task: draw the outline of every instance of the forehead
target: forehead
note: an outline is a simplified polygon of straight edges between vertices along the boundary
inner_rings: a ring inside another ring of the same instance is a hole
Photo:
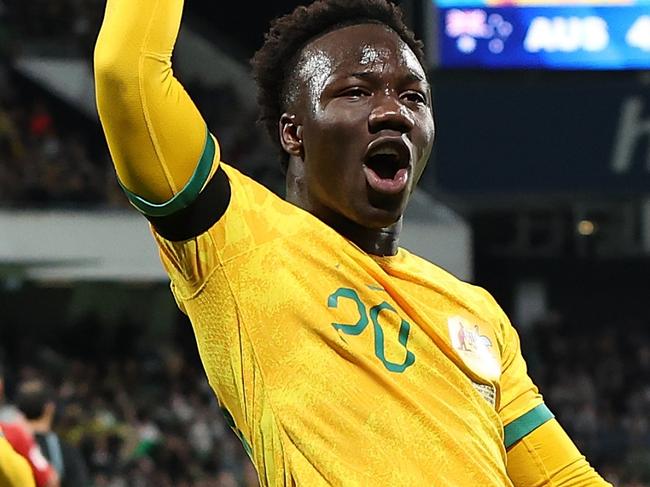
[[[321,73],[325,65],[331,73],[340,70],[385,70],[388,65],[415,72],[425,79],[425,73],[415,54],[394,30],[382,24],[367,23],[347,26],[329,32],[312,41],[303,49],[299,69],[301,73],[309,76],[315,73],[309,73],[311,66]]]

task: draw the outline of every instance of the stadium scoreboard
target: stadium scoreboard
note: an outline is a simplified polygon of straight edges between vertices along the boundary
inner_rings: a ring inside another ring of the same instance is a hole
[[[476,68],[584,70],[605,70],[650,69],[650,0],[478,0],[433,0],[438,14],[437,38],[438,64],[440,68]]]

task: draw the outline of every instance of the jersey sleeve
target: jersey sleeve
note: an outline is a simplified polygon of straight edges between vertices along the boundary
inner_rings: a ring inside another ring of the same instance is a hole
[[[507,467],[508,475],[515,487],[544,486],[603,487],[612,485],[607,482],[593,469],[568,436],[557,421],[553,419],[544,423],[512,446],[507,455]]]
[[[524,437],[554,417],[550,410],[544,405],[542,397],[537,388],[527,373],[527,367],[521,352],[520,343],[518,334],[503,311],[499,310],[503,339],[502,362],[502,372],[500,380],[500,390],[499,415],[504,426],[504,441],[506,448],[509,448]]]
[[[35,485],[28,461],[16,452],[0,431],[0,486],[5,487],[32,487]]]
[[[227,179],[231,192],[229,204],[221,217],[208,229],[194,237],[180,241],[171,241],[153,228],[154,236],[158,245],[162,262],[172,282],[172,286],[179,305],[183,308],[180,301],[191,298],[204,284],[216,269],[241,256],[278,239],[288,238],[301,232],[305,220],[314,218],[306,212],[287,202],[257,182],[225,163],[221,163],[220,168]]]
[[[189,296],[199,289],[218,264],[280,235],[290,226],[282,220],[290,205],[283,202],[270,191],[222,162],[218,141],[209,131],[200,113],[172,71],[171,58],[182,16],[183,0],[108,0],[94,55],[94,68],[98,112],[120,183],[132,204],[149,219],[160,250],[163,263],[172,281],[175,296]]]
[[[29,433],[22,427],[16,424],[3,424],[2,428],[7,439],[16,452],[25,458],[29,464],[37,487],[43,487],[48,485],[51,481],[57,477],[57,473],[47,460],[43,455],[38,445],[30,433]]]
[[[203,118],[183,87],[174,75],[171,62],[172,51],[179,31],[183,7],[183,0],[108,0],[103,23],[94,50],[94,71],[98,112],[119,181],[132,204],[145,215],[159,217],[172,214],[192,203],[218,168],[220,157],[218,144],[209,134]]]

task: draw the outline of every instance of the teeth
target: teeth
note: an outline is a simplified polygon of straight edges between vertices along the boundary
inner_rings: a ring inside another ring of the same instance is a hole
[[[373,152],[372,156],[382,155],[395,156],[399,156],[399,152],[396,149],[387,147],[385,148],[381,148]]]

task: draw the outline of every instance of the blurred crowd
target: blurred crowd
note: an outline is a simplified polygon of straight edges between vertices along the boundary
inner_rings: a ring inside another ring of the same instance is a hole
[[[91,139],[85,135],[84,130],[64,122],[63,109],[58,113],[49,99],[21,92],[0,86],[0,174],[0,205],[18,207],[34,206],[39,207],[51,206],[72,207],[103,205],[109,207],[120,206],[124,204],[107,156],[91,146]]]
[[[29,346],[32,353],[28,358],[6,363],[7,402],[0,409],[0,420],[8,418],[20,421],[21,411],[13,402],[18,386],[36,380],[46,380],[53,388],[56,411],[52,428],[64,442],[77,450],[87,471],[88,484],[66,483],[65,476],[61,487],[253,487],[258,485],[256,474],[238,439],[230,429],[200,367],[191,360],[185,359],[179,351],[140,350],[137,356],[106,355],[95,360],[64,355],[47,346]]]
[[[4,16],[12,40],[11,48],[15,54],[23,54],[27,52],[33,52],[57,55],[82,55],[87,56],[92,50],[97,31],[101,23],[106,0],[32,0],[25,2],[18,0],[0,0],[0,10],[4,10],[4,14],[0,13],[0,20]],[[57,43],[51,43],[52,39],[56,39]]]
[[[80,57],[87,60],[90,69],[93,49],[105,6],[105,0],[63,0],[54,2],[43,0],[24,2],[16,0],[0,0],[0,206],[121,208],[126,206],[126,200],[118,186],[100,125],[19,73],[14,66],[15,59],[23,55]],[[201,111],[212,132],[220,139],[223,158],[277,193],[283,191],[282,176],[275,155],[260,127],[255,123],[256,111],[241,101],[231,85],[206,86],[196,79],[184,76],[176,70],[177,74]]]
[[[0,169],[0,207],[119,208],[128,206],[117,181],[101,128],[96,123],[89,125],[84,115],[49,97],[8,69],[0,64]],[[238,106],[235,92],[230,86],[206,87],[194,80],[185,84],[203,114],[212,132],[218,136],[222,151],[222,158],[277,192],[282,191],[282,176],[273,152],[255,121],[256,115]]]
[[[614,485],[631,487],[650,486],[650,329],[647,322],[621,319],[618,323],[569,323],[559,315],[551,314],[531,331],[522,335],[522,348],[532,377],[544,395],[545,401],[582,452]]]

